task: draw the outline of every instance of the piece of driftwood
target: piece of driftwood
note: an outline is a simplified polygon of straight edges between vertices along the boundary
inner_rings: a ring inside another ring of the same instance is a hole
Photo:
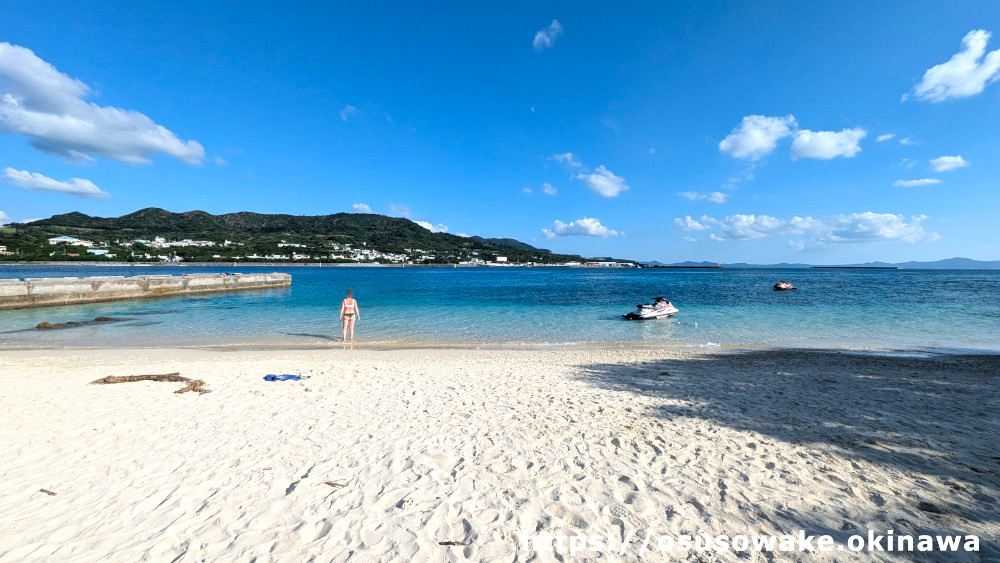
[[[345,484],[344,483],[340,483],[333,481],[326,481],[325,484],[335,488],[341,488],[345,486]]]
[[[190,381],[186,386],[174,392],[177,394],[180,394],[192,391],[198,392],[200,394],[209,393],[212,391],[204,388],[205,382],[201,379]]]
[[[91,384],[111,384],[128,382],[145,381],[174,382],[191,382],[190,378],[180,376],[176,371],[175,373],[165,374],[136,375],[126,376],[110,376],[93,381]]]
[[[91,382],[91,384],[112,384],[128,382],[147,381],[170,382],[180,382],[188,384],[181,388],[174,393],[185,393],[189,391],[195,391],[201,394],[212,392],[210,390],[203,387],[207,384],[202,380],[192,380],[189,378],[181,376],[177,372],[168,374],[156,374],[121,376],[110,376],[96,380]]]
[[[467,546],[469,542],[465,541],[441,541],[440,540],[439,545],[446,546]]]
[[[54,492],[43,488],[38,491],[46,494],[50,496],[54,496],[58,494]]]

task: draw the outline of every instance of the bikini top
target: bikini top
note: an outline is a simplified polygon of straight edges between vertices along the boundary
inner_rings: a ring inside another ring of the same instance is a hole
[[[345,299],[343,303],[345,309],[348,310],[353,310],[355,307],[355,303],[354,299],[351,299],[349,303],[347,299]]]

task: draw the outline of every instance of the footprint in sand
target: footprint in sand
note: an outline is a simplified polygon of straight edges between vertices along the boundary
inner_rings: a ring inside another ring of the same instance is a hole
[[[590,525],[582,515],[572,510],[564,504],[556,504],[548,507],[547,512],[556,518],[565,522],[571,527],[580,530],[586,530]]]
[[[610,514],[624,523],[628,525],[633,529],[646,529],[646,523],[625,507],[621,505],[612,505],[609,509]]]
[[[518,489],[534,485],[540,490],[547,490],[559,485],[565,484],[573,478],[572,474],[562,471],[556,471],[533,478],[522,479],[509,484],[510,488]]]
[[[686,503],[691,505],[697,510],[699,514],[703,514],[705,510],[704,506],[697,500],[693,498],[687,500]]]
[[[328,520],[324,520],[316,523],[317,530],[315,540],[323,538],[329,534],[333,527],[333,524]]]
[[[510,472],[514,470],[514,466],[509,463],[503,462],[498,463],[494,463],[487,465],[486,470],[491,473],[496,474],[505,474]]]

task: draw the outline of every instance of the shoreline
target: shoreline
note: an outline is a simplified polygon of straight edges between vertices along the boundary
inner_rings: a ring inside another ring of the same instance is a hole
[[[799,346],[750,343],[731,343],[668,341],[626,341],[534,342],[512,341],[485,342],[434,340],[406,340],[370,341],[360,339],[343,343],[339,338],[317,337],[321,342],[306,344],[300,341],[270,342],[220,342],[188,345],[184,344],[151,345],[139,344],[132,346],[115,343],[91,346],[30,346],[8,347],[0,345],[0,353],[97,351],[108,353],[122,353],[127,351],[158,350],[229,352],[315,352],[345,350],[363,350],[379,352],[433,350],[517,352],[629,351],[650,352],[691,352],[709,354],[743,352],[818,352],[891,357],[980,356],[1000,355],[1000,348],[965,348],[941,346],[912,346],[906,347],[864,346],[846,343],[812,343]]]
[[[0,352],[5,418],[0,437],[9,458],[0,499],[0,560],[162,560],[271,559],[522,560],[532,555],[518,543],[521,532],[608,534],[620,542],[628,532],[738,534],[829,534],[841,545],[849,535],[892,529],[896,534],[971,533],[980,537],[980,553],[954,554],[967,561],[999,556],[1000,471],[997,459],[1000,356],[875,357],[834,351],[603,349],[513,351],[468,349],[225,351],[163,349]],[[175,394],[181,384],[146,381],[113,385],[88,385],[103,376],[172,373],[203,381],[210,394]],[[267,373],[309,374],[304,381],[266,382]]]

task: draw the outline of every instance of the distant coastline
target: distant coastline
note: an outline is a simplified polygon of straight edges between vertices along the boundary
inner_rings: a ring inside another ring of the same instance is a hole
[[[810,269],[832,269],[855,270],[900,270],[903,268],[899,266],[811,266]]]

